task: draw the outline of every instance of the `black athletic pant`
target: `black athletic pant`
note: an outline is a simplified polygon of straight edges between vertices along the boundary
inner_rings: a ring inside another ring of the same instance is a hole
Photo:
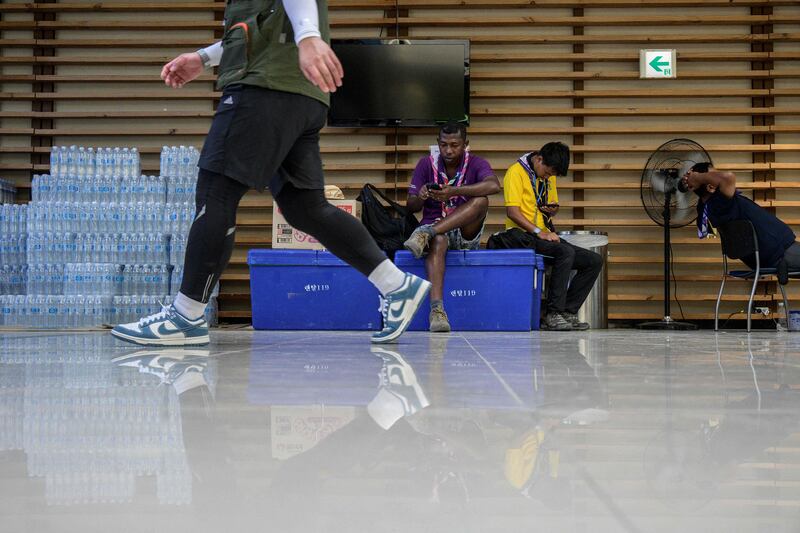
[[[201,169],[198,178],[196,198],[196,216],[191,228],[186,249],[183,279],[180,292],[195,301],[208,302],[212,290],[231,258],[235,239],[236,214],[240,200],[250,188],[246,185],[222,175]],[[287,182],[275,199],[288,223],[297,229],[313,236],[329,250],[365,275],[369,275],[386,258],[360,221],[327,202],[322,189],[300,189]]]
[[[577,313],[591,290],[603,265],[603,260],[599,254],[573,245],[563,240],[556,242],[547,241],[538,237],[534,239],[536,252],[554,258],[546,260],[548,264],[552,264],[552,271],[550,276],[546,306],[546,313],[561,312]],[[577,270],[576,275],[570,280],[571,270]]]

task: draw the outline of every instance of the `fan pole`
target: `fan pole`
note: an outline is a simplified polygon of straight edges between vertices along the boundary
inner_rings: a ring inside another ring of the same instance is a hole
[[[665,192],[665,201],[663,214],[664,224],[664,318],[660,321],[643,323],[636,326],[640,329],[669,330],[694,330],[698,329],[696,325],[690,323],[677,321],[673,320],[670,315],[670,283],[671,219],[670,212],[672,197],[674,190],[668,185]]]
[[[670,211],[672,196],[672,190],[668,188],[666,194],[665,206],[663,214],[664,220],[664,311],[664,321],[671,321],[670,290],[670,281],[671,237],[671,220]]]

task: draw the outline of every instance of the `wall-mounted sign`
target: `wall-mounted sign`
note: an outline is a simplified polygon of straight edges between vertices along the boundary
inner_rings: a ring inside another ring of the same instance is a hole
[[[640,78],[677,78],[676,67],[676,50],[640,50]]]

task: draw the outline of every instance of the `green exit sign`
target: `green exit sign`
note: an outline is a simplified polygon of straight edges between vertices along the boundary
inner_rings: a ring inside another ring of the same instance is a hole
[[[670,50],[640,50],[640,78],[677,78],[676,67],[676,50],[672,49]]]

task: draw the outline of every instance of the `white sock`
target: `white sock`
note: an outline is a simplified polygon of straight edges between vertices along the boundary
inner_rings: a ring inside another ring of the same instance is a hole
[[[178,312],[184,317],[190,320],[195,320],[203,316],[205,310],[207,305],[201,302],[196,301],[179,292],[176,296],[173,302],[173,305]]]
[[[368,277],[369,281],[376,287],[383,296],[401,287],[405,279],[405,273],[398,268],[388,259],[386,259],[376,267]]]

